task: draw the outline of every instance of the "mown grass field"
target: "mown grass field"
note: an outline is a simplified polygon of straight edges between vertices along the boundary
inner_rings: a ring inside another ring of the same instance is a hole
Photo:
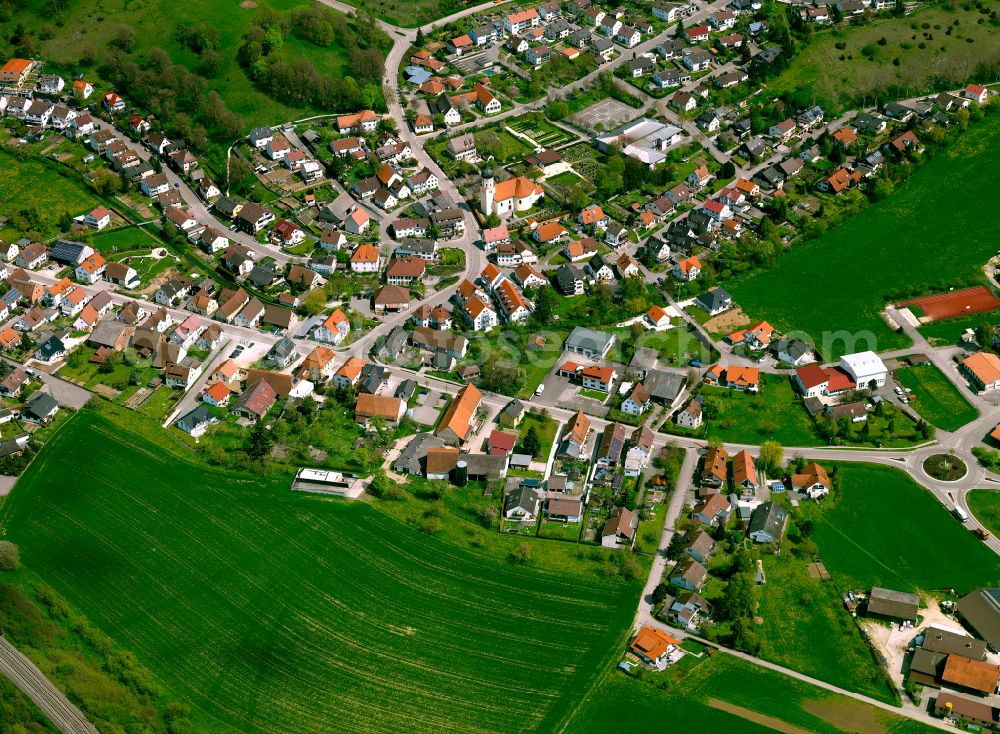
[[[978,417],[978,412],[963,396],[944,374],[935,365],[921,365],[921,366],[899,369],[893,373],[903,386],[912,390],[917,399],[913,406],[925,420],[943,430],[954,431]]]
[[[897,86],[915,95],[929,89],[937,76],[951,77],[955,84],[973,74],[976,64],[995,47],[996,27],[971,3],[953,3],[923,8],[903,18],[884,18],[856,27],[821,31],[791,62],[788,68],[768,85],[774,92],[793,92],[808,89],[826,110],[840,110],[852,103],[871,102],[873,90]],[[1000,5],[994,0],[985,4],[996,10]],[[949,34],[948,27],[957,22]]]
[[[204,25],[213,27],[218,33],[221,67],[208,86],[218,92],[231,110],[244,117],[247,126],[273,125],[310,114],[337,111],[315,109],[285,103],[260,92],[236,62],[236,54],[243,37],[253,24],[257,6],[267,6],[283,12],[306,4],[305,0],[269,0],[244,7],[238,2],[227,3],[199,1],[181,4],[160,0],[107,0],[98,4],[78,0],[60,6],[59,22],[51,24],[52,38],[38,42],[40,54],[54,70],[67,74],[82,72],[95,86],[96,100],[103,93],[99,62],[88,66],[79,62],[85,45],[102,54],[115,38],[119,24],[129,25],[135,32],[134,54],[145,56],[155,47],[165,50],[173,63],[180,64],[197,73],[200,64],[198,56],[178,41],[177,26]],[[348,63],[344,49],[336,46],[320,47],[291,35],[285,38],[283,52],[290,62],[300,59],[309,60],[321,73],[336,76],[347,73]],[[31,30],[54,21],[44,0],[29,0],[0,25],[6,37],[19,22]]]
[[[967,494],[967,502],[974,516],[994,535],[1000,533],[1000,493],[994,490],[978,489]]]
[[[59,233],[61,219],[64,215],[75,216],[86,213],[102,202],[100,198],[73,172],[56,163],[32,157],[22,156],[3,146],[0,150],[0,210],[12,220],[0,229],[0,239],[14,242],[26,235],[45,240]]]
[[[625,721],[648,723],[655,731],[673,731],[694,727],[703,732],[738,732],[742,734],[762,734],[779,730],[823,734],[864,731],[868,734],[926,734],[934,730],[919,723],[787,677],[725,654],[718,654],[682,671],[669,670],[664,673],[645,673],[640,680],[615,670],[609,671],[587,698],[566,730],[570,734],[604,734]]]
[[[834,509],[827,509],[806,503],[801,506],[808,517],[815,517],[816,527],[813,539],[819,547],[820,556],[837,583],[844,589],[869,588],[874,585],[912,592],[929,592],[951,587],[962,593],[978,586],[996,585],[1000,580],[1000,559],[978,540],[924,489],[903,473],[889,467],[864,464],[842,463],[840,467],[844,495]]]
[[[982,212],[1000,207],[1000,191],[993,184],[993,171],[1000,163],[1000,119],[992,116],[969,132],[946,152],[925,165],[887,199],[873,205],[821,237],[794,247],[782,256],[775,267],[725,285],[735,300],[752,319],[766,319],[782,330],[801,330],[817,345],[826,360],[838,359],[842,354],[868,348],[880,351],[907,346],[909,338],[892,330],[878,313],[885,307],[886,294],[906,284],[935,284],[979,274],[984,263],[996,252],[1000,229],[1000,219],[982,217]]]
[[[81,411],[53,438],[19,482],[1,515],[6,537],[20,543],[23,564],[152,671],[170,696],[191,705],[195,732],[455,731],[459,732],[554,731],[570,716],[579,698],[618,655],[634,611],[637,583],[618,582],[573,569],[571,544],[548,543],[567,565],[511,564],[493,550],[500,537],[476,551],[467,542],[454,543],[424,534],[367,503],[348,503],[290,492],[288,481],[212,471],[184,460],[165,433],[121,425],[95,411]]]

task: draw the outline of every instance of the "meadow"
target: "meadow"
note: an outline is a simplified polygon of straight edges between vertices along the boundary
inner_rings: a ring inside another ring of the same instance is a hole
[[[98,4],[78,1],[61,6],[54,25],[44,26],[43,40],[37,40],[38,56],[45,59],[51,69],[64,74],[85,73],[98,95],[104,92],[99,56],[113,45],[120,25],[125,24],[134,30],[134,54],[144,58],[156,47],[165,51],[173,64],[179,64],[196,73],[201,66],[199,56],[180,42],[178,30],[182,27],[203,25],[214,28],[218,35],[221,65],[208,86],[218,92],[231,110],[243,117],[246,126],[271,125],[312,114],[334,111],[294,105],[260,92],[236,61],[236,52],[245,34],[253,24],[258,4],[282,12],[307,4],[300,0],[269,0],[265,3],[224,3],[204,1],[178,4],[161,0],[107,0]],[[348,73],[349,63],[344,49],[334,45],[321,47],[290,35],[284,39],[282,52],[290,63],[300,59],[309,61],[324,75],[338,76]],[[52,21],[51,5],[41,0],[30,0],[8,15],[10,19],[0,25],[5,37],[20,23],[32,30]],[[97,52],[93,61],[84,58],[88,50]]]
[[[891,703],[896,702],[892,687],[878,663],[872,656],[854,621],[844,609],[840,596],[840,588],[832,581],[822,581],[811,577],[806,566],[813,559],[796,557],[784,551],[780,556],[762,555],[768,583],[760,589],[760,605],[757,613],[762,622],[757,629],[761,657],[834,684]],[[821,544],[819,553],[826,558]]]
[[[888,295],[902,287],[927,285],[926,291],[945,290],[956,281],[982,277],[981,266],[995,253],[1000,232],[1000,220],[981,217],[981,213],[1000,206],[1000,191],[992,185],[993,169],[1000,164],[1000,118],[993,116],[969,131],[946,151],[914,173],[892,196],[871,206],[819,238],[794,246],[770,270],[760,270],[726,285],[734,299],[752,319],[766,319],[782,331],[803,331],[818,347],[826,360],[833,360],[845,353],[871,348],[880,351],[908,346],[909,338],[892,330],[880,315]]]
[[[349,503],[290,492],[287,480],[213,471],[187,461],[181,447],[151,425],[119,424],[108,415],[82,410],[53,438],[19,482],[0,518],[6,537],[19,543],[25,568],[53,587],[73,607],[151,670],[164,691],[190,705],[195,732],[317,732],[377,729],[388,732],[437,730],[458,732],[555,731],[569,717],[579,697],[616,658],[633,613],[637,585],[582,572],[569,544],[534,541],[553,547],[546,553],[566,556],[557,568],[542,554],[519,566],[493,550],[506,539],[495,537],[478,549],[465,532],[427,534],[365,502]],[[423,513],[433,512],[434,503],[420,503]]]
[[[737,732],[751,734],[778,731],[794,733],[837,734],[860,731],[870,734],[926,734],[934,730],[919,723],[751,664],[726,654],[717,654],[680,670],[670,669],[664,673],[644,673],[641,678],[632,677],[615,670],[608,671],[598,686],[590,693],[565,731],[569,734],[603,734],[624,721],[656,722],[656,730],[669,731],[695,727],[704,732]]]
[[[852,105],[870,104],[898,90],[898,96],[913,96],[925,91],[935,91],[962,86],[966,80],[973,80],[977,64],[995,52],[996,26],[973,3],[954,3],[925,7],[903,18],[882,18],[862,25],[817,32],[808,45],[794,57],[788,68],[768,85],[775,93],[792,93],[806,91],[828,111],[838,111]],[[998,8],[996,1],[986,3],[984,7]],[[975,80],[983,83],[993,79]]]
[[[782,375],[762,374],[762,385],[759,393],[754,395],[718,387],[703,387],[701,395],[718,410],[718,417],[707,421],[706,435],[719,437],[725,442],[758,444],[765,440],[775,440],[786,446],[816,446],[824,443],[812,419],[792,387],[788,378]]]
[[[964,397],[945,375],[935,365],[923,365],[895,370],[894,375],[903,386],[912,390],[917,399],[913,406],[925,420],[943,430],[954,431],[978,417],[978,412]]]
[[[61,222],[67,215],[71,217],[84,214],[102,202],[99,196],[88,188],[76,173],[53,162],[38,158],[22,156],[5,147],[0,147],[0,208],[11,221],[0,227],[0,239],[14,242],[26,235],[43,241],[61,232]]]
[[[995,585],[1000,581],[1000,559],[951,515],[934,497],[905,474],[889,467],[865,464],[843,463],[839,465],[844,494],[834,509],[807,503],[802,505],[804,515],[815,519],[816,529],[813,538],[820,550],[820,556],[840,587],[844,589],[867,588],[876,585],[912,592],[931,592],[952,587],[962,593],[978,586]]]

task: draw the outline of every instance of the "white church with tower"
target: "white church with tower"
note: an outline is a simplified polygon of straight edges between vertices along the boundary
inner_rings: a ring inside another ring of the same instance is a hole
[[[544,189],[538,184],[522,175],[497,183],[491,167],[487,166],[482,173],[482,184],[480,205],[482,213],[486,215],[495,214],[503,216],[516,212],[523,212],[532,208],[544,195]]]

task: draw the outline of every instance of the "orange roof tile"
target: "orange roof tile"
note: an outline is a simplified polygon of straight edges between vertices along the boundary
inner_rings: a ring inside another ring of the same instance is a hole
[[[467,384],[462,388],[449,406],[442,419],[437,432],[439,434],[448,429],[461,440],[465,440],[471,427],[472,421],[482,399],[482,392],[472,384]]]

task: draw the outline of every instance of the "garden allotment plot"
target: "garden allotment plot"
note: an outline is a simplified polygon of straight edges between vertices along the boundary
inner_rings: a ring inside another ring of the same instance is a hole
[[[555,148],[575,141],[576,137],[543,119],[539,121],[527,115],[507,121],[506,126],[520,134],[530,137],[542,148]]]
[[[20,543],[24,564],[154,672],[170,697],[191,705],[195,732],[467,732],[554,731],[570,715],[575,701],[614,660],[634,610],[634,587],[585,576],[550,573],[529,564],[523,568],[422,534],[363,503],[350,504],[291,493],[288,482],[222,474],[180,460],[163,447],[129,435],[108,419],[84,410],[53,439],[19,483],[3,513],[6,536]]]

